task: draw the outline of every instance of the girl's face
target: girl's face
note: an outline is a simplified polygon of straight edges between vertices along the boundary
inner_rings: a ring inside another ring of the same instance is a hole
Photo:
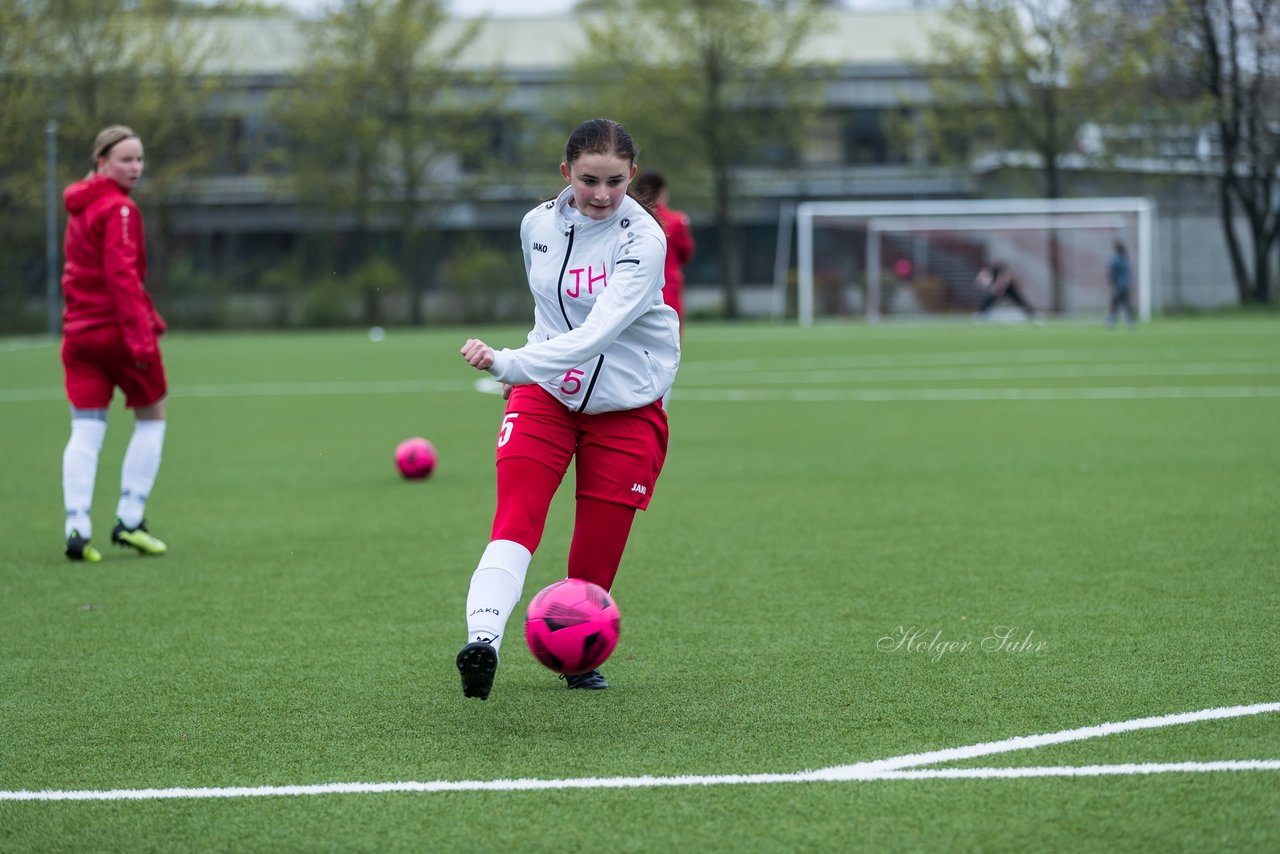
[[[110,178],[125,190],[132,190],[143,173],[143,146],[138,138],[127,138],[114,145],[108,152],[106,157],[97,159],[97,172]]]
[[[573,204],[580,212],[595,220],[605,220],[618,210],[626,194],[627,187],[636,174],[638,167],[628,159],[612,154],[582,154],[572,164],[561,163],[562,176],[573,189]]]

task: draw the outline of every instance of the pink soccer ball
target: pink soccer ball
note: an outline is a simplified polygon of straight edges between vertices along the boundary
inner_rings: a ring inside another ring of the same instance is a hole
[[[564,579],[551,584],[535,595],[528,606],[525,627],[526,641],[534,657],[547,668],[564,675],[577,675],[594,670],[607,660],[616,646],[619,637],[620,619],[618,607],[608,592],[594,583],[579,579]]]
[[[425,439],[420,437],[414,437],[402,441],[396,448],[395,457],[397,468],[406,479],[423,479],[428,477],[435,468],[437,461],[437,454],[433,445]]]

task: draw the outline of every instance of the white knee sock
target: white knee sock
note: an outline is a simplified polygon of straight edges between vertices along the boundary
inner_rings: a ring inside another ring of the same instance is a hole
[[[99,456],[106,430],[105,411],[85,410],[93,415],[83,416],[74,413],[71,422],[71,435],[64,451],[63,464],[63,486],[66,517],[64,536],[70,536],[73,529],[86,539],[93,533],[90,514]]]
[[[496,649],[500,647],[506,624],[520,598],[527,571],[532,555],[528,550],[519,544],[508,540],[496,540],[489,543],[472,577],[467,599],[468,641],[489,640]]]
[[[146,502],[154,484],[159,470],[166,427],[166,422],[162,420],[138,420],[123,460],[121,480],[121,492],[116,513],[118,519],[128,528],[135,528],[143,521]]]

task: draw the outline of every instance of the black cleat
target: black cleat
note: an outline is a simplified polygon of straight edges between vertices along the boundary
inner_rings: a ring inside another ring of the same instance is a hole
[[[498,653],[489,641],[475,641],[464,646],[457,655],[456,663],[460,675],[464,697],[486,700],[491,690],[498,662]]]
[[[118,546],[133,548],[142,555],[155,556],[163,555],[167,550],[167,544],[150,534],[145,525],[145,520],[133,528],[128,528],[118,519],[111,533],[111,541]]]
[[[101,560],[101,555],[99,551],[89,544],[89,539],[81,536],[77,530],[73,530],[67,539],[65,553],[69,559],[81,561],[96,562]]]
[[[608,682],[600,671],[596,669],[583,674],[571,675],[565,675],[561,676],[566,682],[566,688],[571,689],[599,690],[608,688]]]

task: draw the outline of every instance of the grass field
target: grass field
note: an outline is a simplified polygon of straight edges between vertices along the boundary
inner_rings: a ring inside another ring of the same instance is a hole
[[[455,353],[467,333],[515,346],[523,329],[392,331],[378,344],[359,332],[276,335],[172,335],[165,348],[172,389],[164,463],[147,515],[170,554],[146,560],[107,543],[130,419],[116,400],[99,473],[93,522],[103,562],[73,565],[62,556],[60,459],[68,428],[56,345],[37,339],[0,340],[3,554],[0,567],[0,851],[423,851],[1280,850],[1280,322],[1264,319],[1160,321],[1134,332],[1083,325],[692,326],[671,407],[672,448],[650,510],[639,518],[614,591],[622,610],[622,642],[606,667],[608,692],[569,692],[512,638],[488,702],[463,701],[452,657],[465,639],[465,588],[488,534],[492,508],[492,448],[502,409]],[[561,491],[524,597],[563,574],[572,497]],[[405,483],[393,471],[393,446],[411,434],[431,438],[442,460],[430,481]]]

